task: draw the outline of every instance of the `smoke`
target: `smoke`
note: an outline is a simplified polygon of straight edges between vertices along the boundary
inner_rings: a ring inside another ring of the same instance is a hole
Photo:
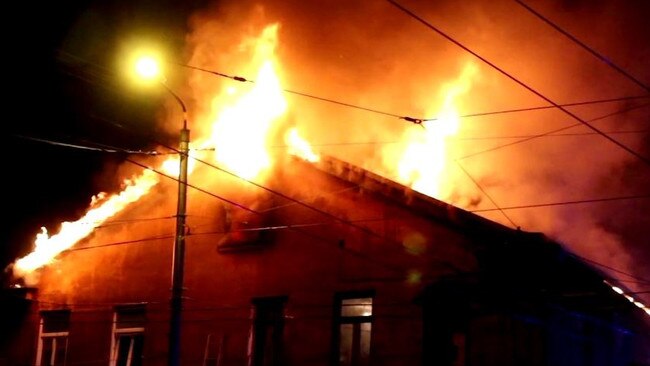
[[[240,68],[251,55],[246,38],[256,36],[265,25],[279,23],[277,51],[282,84],[286,88],[387,113],[418,118],[436,117],[441,110],[444,85],[457,79],[469,63],[477,69],[469,88],[453,100],[459,114],[546,105],[542,100],[385,2],[341,1],[308,2],[291,0],[287,1],[229,1],[205,10],[191,17],[188,44],[188,64],[250,79],[253,71]],[[565,129],[562,136],[548,136],[483,153],[504,144],[578,123],[558,110],[544,110],[461,119],[457,134],[448,138],[444,178],[449,189],[437,197],[467,209],[493,208],[491,200],[504,207],[630,195],[647,192],[648,168],[629,154],[583,126]],[[567,103],[643,94],[642,90],[537,19],[514,2],[404,1],[405,5],[440,29],[556,102]],[[510,220],[525,230],[544,232],[578,254],[640,276],[650,277],[650,268],[642,266],[639,246],[643,240],[629,233],[643,233],[630,225],[648,223],[648,201],[631,200],[614,203],[571,205],[507,211],[508,219],[497,211],[483,214],[489,218],[511,226]],[[396,157],[406,149],[414,134],[427,133],[423,128],[392,116],[346,107],[286,93],[290,108],[285,124],[295,126],[317,151],[337,157],[393,179],[398,179]],[[626,3],[538,1],[530,4],[558,23],[647,82],[650,72],[646,67],[650,49],[642,37],[644,14]],[[648,120],[648,108],[637,108],[644,100],[576,106],[570,110],[603,131],[639,130]],[[216,107],[207,95],[217,95],[236,82],[196,71],[188,75],[194,121],[207,121]],[[611,135],[638,152],[646,145],[641,133]],[[423,153],[423,162],[434,158]],[[207,123],[197,122],[197,131]]]

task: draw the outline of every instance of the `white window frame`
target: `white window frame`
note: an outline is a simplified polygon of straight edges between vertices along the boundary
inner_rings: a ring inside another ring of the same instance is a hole
[[[144,327],[117,328],[118,321],[118,317],[119,309],[113,313],[112,335],[111,340],[111,349],[110,366],[116,366],[119,349],[119,344],[118,340],[121,336],[132,335],[144,335]],[[134,343],[133,338],[130,345],[127,366],[131,366],[131,361]]]
[[[45,318],[47,317],[46,313],[42,313],[39,325],[38,347],[37,345],[36,364],[38,366],[45,366],[52,365],[56,357],[56,337],[65,337],[65,351],[63,361],[63,365],[67,365],[67,359],[69,339],[69,330],[60,332],[44,332],[44,328]],[[51,358],[48,363],[44,364],[42,359],[43,353],[44,344],[44,340],[49,338],[55,338],[51,341],[55,343],[53,343],[53,349]]]
[[[375,300],[375,290],[367,290],[365,291],[358,291],[340,292],[335,295],[335,302],[334,327],[333,332],[335,341],[332,345],[333,349],[333,355],[337,357],[332,360],[332,364],[341,365],[341,346],[342,336],[341,327],[347,324],[352,325],[353,332],[363,332],[362,325],[367,323],[370,327],[368,337],[369,347],[367,357],[364,364],[370,364],[370,359],[372,352],[372,336],[375,320],[374,314]],[[343,315],[347,306],[358,306],[363,312],[358,315]],[[366,299],[370,299],[369,303],[361,303]],[[352,359],[356,358],[355,355],[351,355]],[[361,301],[357,304],[353,301]],[[360,352],[356,357],[361,355]]]

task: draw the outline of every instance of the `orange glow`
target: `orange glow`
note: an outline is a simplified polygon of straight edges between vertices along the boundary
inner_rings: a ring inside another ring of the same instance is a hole
[[[438,111],[436,120],[424,122],[422,126],[412,126],[402,138],[407,144],[397,161],[397,178],[401,183],[409,185],[414,189],[430,196],[439,198],[452,189],[446,180],[445,173],[448,169],[450,161],[448,157],[449,147],[447,139],[457,134],[460,127],[460,120],[456,105],[456,98],[467,92],[471,86],[472,79],[475,75],[477,70],[474,64],[468,63],[457,80],[443,87],[442,92],[444,101]]]
[[[289,148],[289,154],[297,156],[307,161],[314,163],[319,161],[320,157],[316,154],[313,151],[310,144],[304,139],[300,136],[296,128],[291,128],[285,136],[285,140]]]
[[[222,164],[236,174],[248,179],[256,178],[265,168],[270,167],[271,161],[267,148],[274,122],[285,113],[287,106],[277,74],[274,67],[274,51],[277,40],[278,24],[265,28],[260,37],[255,40],[255,55],[251,63],[257,70],[256,82],[250,88],[229,86],[224,90],[224,94],[213,98],[213,104],[223,103],[222,99],[227,100],[227,104],[219,108],[220,112],[212,125],[211,139],[196,139],[202,147],[216,146],[215,157]],[[55,257],[92,233],[94,229],[129,205],[147,194],[160,180],[160,176],[152,171],[146,170],[134,180],[125,180],[125,188],[119,193],[109,196],[104,192],[92,197],[90,208],[85,215],[76,221],[62,223],[60,231],[51,237],[45,228],[36,237],[35,248],[31,253],[17,260],[13,266],[14,276],[24,277],[35,270],[53,262]],[[160,170],[169,176],[179,177],[179,156],[174,156],[160,164]],[[189,157],[188,164],[188,175],[194,170],[195,160]],[[300,140],[303,147],[308,146],[304,140]]]
[[[233,104],[221,107],[213,123],[210,141],[203,145],[208,146],[216,146],[215,157],[225,168],[246,179],[254,179],[263,171],[271,166],[271,159],[269,154],[270,134],[274,126],[274,122],[285,113],[287,106],[279,79],[274,66],[274,51],[277,40],[278,24],[266,27],[257,40],[253,62],[259,65],[255,82],[250,90],[237,99]],[[238,90],[230,87],[224,91],[230,98],[237,97]],[[220,97],[216,97],[212,103],[216,106],[220,101]]]
[[[161,164],[160,170],[164,173],[171,177],[178,178],[180,171],[180,163],[178,157],[174,157],[168,159]],[[196,162],[196,160],[191,157],[193,155],[189,154],[188,161],[188,174],[190,174],[194,169]]]
[[[125,187],[122,191],[107,198],[102,194],[93,197],[89,211],[79,220],[72,222],[62,222],[59,233],[50,236],[45,228],[36,237],[34,250],[29,254],[17,260],[13,267],[14,274],[21,277],[39,268],[52,262],[57,255],[92,233],[95,228],[120,211],[129,204],[136,201],[149,192],[152,187],[158,183],[159,179],[157,174],[149,170],[145,170],[141,175],[132,180],[124,180]]]

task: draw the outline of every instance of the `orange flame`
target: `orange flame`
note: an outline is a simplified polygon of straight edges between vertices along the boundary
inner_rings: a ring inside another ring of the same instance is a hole
[[[256,40],[253,64],[258,66],[257,79],[251,90],[238,96],[237,88],[227,88],[224,93],[232,99],[232,104],[223,108],[214,123],[211,138],[202,142],[200,146],[216,146],[215,158],[236,174],[248,179],[254,178],[262,171],[270,166],[271,162],[267,147],[274,122],[283,115],[287,108],[278,77],[275,71],[273,61],[278,25],[274,24],[264,29],[260,37]],[[23,278],[35,270],[52,262],[56,256],[91,234],[94,229],[119,212],[148,193],[159,181],[159,175],[152,171],[146,170],[134,180],[125,180],[126,189],[107,198],[105,192],[92,197],[89,211],[77,221],[62,223],[59,233],[50,236],[45,228],[36,237],[35,248],[32,252],[14,263],[13,270],[15,276]],[[179,172],[179,161],[177,156],[162,162],[160,169],[169,176],[177,177]],[[188,174],[193,171],[195,161],[190,157],[188,164]],[[217,103],[218,96],[212,103]]]
[[[451,189],[445,175],[449,165],[447,139],[457,134],[460,127],[460,120],[455,104],[455,99],[469,90],[472,79],[477,71],[474,64],[469,63],[464,68],[459,78],[453,83],[446,85],[443,89],[444,99],[436,120],[424,122],[423,128],[415,126],[407,131],[403,138],[408,144],[402,153],[397,164],[397,175],[399,181],[410,186],[414,189],[432,197],[442,197]]]
[[[92,233],[95,228],[120,211],[129,204],[136,201],[149,192],[152,187],[157,184],[159,180],[158,175],[149,170],[145,170],[141,175],[132,180],[125,180],[126,189],[106,199],[103,193],[93,197],[90,210],[79,220],[72,222],[63,222],[58,234],[50,236],[44,226],[41,233],[37,234],[35,242],[35,248],[32,252],[16,261],[13,267],[14,274],[22,277],[38,268],[51,263],[56,255],[69,248],[79,241]]]
[[[307,161],[314,163],[318,162],[321,158],[316,154],[313,151],[310,144],[304,139],[300,136],[296,128],[291,128],[287,133],[285,137],[285,141],[289,146],[289,154],[297,156]]]
[[[210,141],[204,145],[216,146],[215,155],[216,160],[234,173],[246,179],[252,179],[256,177],[264,170],[270,167],[269,141],[274,122],[286,112],[287,105],[280,82],[275,69],[273,59],[277,37],[278,23],[265,28],[256,45],[254,58],[260,65],[255,84],[250,91],[239,98],[233,105],[223,107],[213,124]],[[225,92],[231,96],[237,93],[237,89],[229,88]]]

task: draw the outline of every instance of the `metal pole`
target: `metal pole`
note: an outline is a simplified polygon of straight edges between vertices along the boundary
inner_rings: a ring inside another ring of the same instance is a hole
[[[183,280],[184,272],[185,232],[186,203],[188,159],[189,130],[183,127],[180,134],[180,166],[178,192],[178,199],[176,223],[176,233],[173,251],[172,278],[171,312],[170,323],[169,348],[169,360],[168,364],[171,366],[180,366],[180,360],[181,321],[182,305]]]
[[[183,110],[183,127],[180,131],[180,140],[179,153],[180,167],[178,181],[178,198],[176,220],[176,230],[173,250],[172,273],[172,291],[170,303],[171,312],[170,317],[169,343],[168,354],[168,366],[180,366],[182,303],[185,245],[185,229],[187,190],[188,156],[190,132],[187,128],[186,108],[182,100],[168,87],[163,82],[163,85],[176,99],[180,104]]]

